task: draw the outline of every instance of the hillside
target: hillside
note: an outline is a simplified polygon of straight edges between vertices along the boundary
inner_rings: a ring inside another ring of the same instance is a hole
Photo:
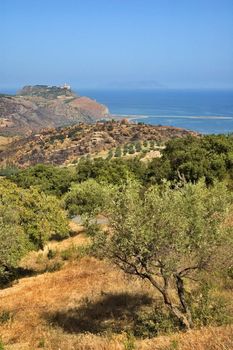
[[[76,95],[70,88],[65,85],[64,87],[51,87],[43,85],[38,85],[34,86],[26,86],[14,96],[4,95],[0,95],[0,135],[9,136],[19,135],[24,136],[29,135],[33,132],[37,132],[45,128],[57,127],[61,126],[70,125],[80,122],[93,123],[96,119],[108,116],[109,112],[107,107],[87,97],[81,97]]]
[[[93,154],[97,154],[103,151],[107,151],[115,147],[144,140],[153,140],[160,143],[165,142],[173,138],[177,138],[189,135],[196,135],[196,133],[182,129],[171,127],[160,126],[140,125],[131,123],[107,121],[109,122],[98,122],[95,124],[86,124],[82,123],[63,128],[45,130],[38,134],[31,135],[14,142],[7,149],[0,153],[0,165],[3,166],[7,164],[14,164],[20,167],[24,167],[40,163],[44,163],[60,165],[67,164],[75,160],[82,155]]]
[[[0,331],[5,350],[30,350],[34,349],[63,350],[125,350],[129,349],[146,350],[224,350],[231,350],[233,345],[233,326],[213,327],[208,327],[183,333],[175,333],[171,335],[144,339],[129,338],[126,332],[132,328],[137,315],[151,307],[151,303],[158,303],[158,295],[145,283],[141,282],[134,278],[126,279],[122,272],[109,263],[86,256],[82,256],[84,248],[89,242],[85,234],[79,232],[79,234],[62,242],[51,242],[43,251],[30,253],[22,262],[21,266],[29,270],[39,271],[37,276],[22,278],[11,287],[0,291]],[[54,258],[48,260],[48,248],[57,253]],[[231,298],[230,290],[226,295]]]

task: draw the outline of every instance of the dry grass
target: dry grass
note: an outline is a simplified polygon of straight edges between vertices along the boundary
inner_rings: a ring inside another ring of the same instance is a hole
[[[10,143],[15,139],[11,137],[1,136],[0,137],[0,151],[1,151],[5,150]]]
[[[50,324],[50,318],[58,313],[68,314],[70,310],[74,309],[83,304],[85,297],[85,303],[89,300],[94,302],[100,299],[104,296],[128,292],[134,294],[135,292],[142,293],[142,286],[126,280],[121,273],[105,263],[92,258],[85,258],[78,262],[69,264],[60,271],[53,273],[48,273],[35,277],[26,278],[21,280],[11,288],[0,291],[1,300],[0,305],[0,310],[7,310],[12,316],[11,320],[0,327],[0,331],[3,336],[3,340],[6,344],[17,343],[28,343],[34,349],[39,343],[41,338],[45,339],[46,344],[50,344],[50,327],[52,336],[54,331]],[[69,336],[63,334],[62,338],[70,341]],[[47,349],[57,349],[52,343]],[[72,336],[76,342],[76,336]]]
[[[153,293],[144,282],[132,279],[126,279],[122,273],[111,265],[103,261],[88,257],[85,257],[77,261],[67,261],[60,271],[42,274],[35,277],[24,278],[10,288],[0,291],[0,312],[7,311],[10,319],[0,325],[0,333],[6,350],[35,350],[44,348],[50,350],[135,350],[233,350],[233,327],[207,328],[186,333],[181,333],[152,339],[140,340],[128,339],[127,333],[119,331],[122,329],[126,330],[132,320],[135,310],[141,306],[150,304]],[[74,244],[81,246],[89,242],[82,233],[62,242],[51,243],[48,247],[61,251]],[[25,259],[24,264],[33,265],[37,258],[35,253]],[[108,326],[114,325],[117,333],[109,332]]]

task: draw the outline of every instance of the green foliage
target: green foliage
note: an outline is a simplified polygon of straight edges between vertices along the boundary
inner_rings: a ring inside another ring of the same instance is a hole
[[[179,324],[172,314],[165,310],[161,304],[156,307],[152,308],[147,308],[138,312],[135,318],[134,332],[135,336],[145,338],[149,338],[160,335],[165,334],[171,333],[179,330]]]
[[[136,348],[136,344],[135,340],[136,340],[133,334],[131,333],[127,333],[126,335],[126,339],[124,339],[123,346],[124,344],[124,349],[127,350],[135,350]]]
[[[126,182],[128,178],[133,178],[142,179],[145,171],[145,165],[137,158],[130,159],[126,160],[121,158],[117,158],[109,160],[105,160],[101,158],[97,158],[92,160],[88,159],[81,159],[77,167],[77,178],[78,182],[82,182],[89,179],[94,179],[99,182],[104,183],[110,183],[116,185]]]
[[[156,141],[152,140],[150,142],[150,149],[153,150],[154,150],[155,146],[155,142]]]
[[[168,348],[167,346],[164,350],[179,350],[179,344],[177,340],[173,339],[170,344]]]
[[[78,215],[87,215],[93,217],[102,212],[104,209],[113,189],[111,186],[101,184],[96,181],[92,179],[83,182],[79,184],[73,184],[70,190],[64,197],[64,205],[66,209],[68,209],[70,216]]]
[[[189,294],[189,301],[193,318],[195,325],[199,327],[208,325],[219,326],[225,324],[229,324],[233,322],[233,317],[230,309],[229,308],[229,303],[226,297],[219,295],[208,283],[204,283],[196,290]]]
[[[134,154],[135,152],[135,148],[133,144],[130,144],[128,147],[128,153],[130,154]]]
[[[60,207],[60,202],[54,197],[41,193],[36,188],[31,188],[27,190],[20,188],[8,180],[2,179],[0,182],[0,276],[6,276],[12,268],[16,267],[20,259],[26,252],[30,250],[43,248],[45,242],[53,236],[64,237],[68,236],[68,224],[65,212]]]
[[[0,324],[3,324],[9,322],[11,319],[12,321],[13,315],[9,310],[4,310],[0,312]]]
[[[148,146],[148,141],[146,140],[143,141],[143,145],[146,149]]]
[[[39,348],[45,348],[46,343],[44,338],[42,338],[39,340],[38,347]]]
[[[47,266],[45,271],[50,273],[58,271],[61,269],[63,264],[61,264],[63,263],[59,261],[55,261]]]
[[[222,180],[226,177],[226,175],[232,173],[232,163],[233,141],[232,135],[227,136],[225,135],[207,135],[209,136],[197,137],[189,136],[185,138],[171,140],[166,145],[163,155],[162,162],[167,160],[170,164],[170,170],[167,174],[166,178],[170,180],[179,180],[180,174],[185,176],[185,180],[195,182],[204,177],[207,184],[213,184],[215,179]]]
[[[170,179],[171,170],[171,166],[169,160],[165,159],[157,158],[155,158],[151,160],[151,161],[148,165],[144,175],[144,183],[146,184],[150,184],[154,185],[155,184],[159,184],[163,183],[164,179]]]
[[[0,168],[0,176],[10,177],[11,176],[16,175],[19,171],[19,169],[15,166],[13,165],[10,165]]]
[[[181,253],[187,256],[188,262],[191,258],[193,253],[195,260],[198,253],[203,260],[203,255],[216,249],[216,246],[223,242],[222,235],[219,226],[227,212],[227,209],[231,199],[230,195],[222,184],[218,184],[209,190],[201,183],[194,185],[189,184],[185,185],[183,189],[171,190],[167,184],[161,188],[157,186],[152,186],[146,191],[142,197],[140,193],[140,187],[134,183],[127,185],[122,191],[117,193],[117,198],[114,197],[112,209],[110,213],[110,218],[116,227],[114,227],[117,241],[112,240],[112,244],[117,244],[113,249],[119,249],[127,252],[127,256],[131,256],[135,248],[140,255],[147,257],[147,254],[156,254],[153,258],[164,259],[167,265],[167,269],[181,268],[182,261],[177,261],[176,256]],[[229,240],[229,235],[227,235],[226,239]],[[165,252],[163,247],[167,247]]]
[[[0,227],[0,282],[7,282],[8,278],[11,274],[11,269],[17,267],[18,262],[22,256],[26,253],[27,249],[26,247],[27,243],[27,240],[25,236],[24,232],[22,228],[17,220],[17,213],[6,209],[5,213],[2,212],[2,208],[0,208],[0,222],[1,220]],[[10,217],[12,213],[12,222]]]
[[[47,256],[49,260],[55,258],[56,254],[57,256],[57,251],[55,250],[49,249],[47,255]]]
[[[141,152],[142,149],[141,144],[140,142],[137,142],[135,146],[136,152]]]
[[[190,277],[208,267],[214,271],[227,267],[226,263],[231,263],[232,255],[233,231],[222,224],[232,203],[232,196],[223,184],[219,183],[208,189],[202,181],[195,185],[187,184],[181,188],[171,189],[167,183],[160,186],[152,186],[145,191],[136,182],[131,182],[123,186],[115,195],[111,196],[108,208],[110,235],[98,235],[101,244],[95,243],[102,255],[111,259],[125,272],[147,280],[161,293],[168,308],[179,320],[184,327],[191,325],[191,316],[188,309],[185,292],[185,278]],[[172,299],[169,295],[176,295],[179,305],[173,304]]]
[[[37,164],[37,165],[20,171],[14,175],[9,178],[21,187],[25,188],[29,188],[32,186],[36,187],[41,190],[48,194],[53,194],[57,196],[60,196],[66,192],[67,192],[71,184],[71,182],[75,180],[75,174],[74,169],[70,168],[60,168],[50,165]]]
[[[0,350],[5,350],[5,349],[2,339],[0,337]]]
[[[112,159],[113,155],[113,152],[111,148],[108,153],[107,160],[108,160]]]
[[[115,157],[121,157],[122,156],[122,152],[120,147],[117,147],[115,153]]]
[[[88,246],[82,246],[72,245],[66,249],[61,251],[60,255],[61,255],[62,260],[76,260],[81,258],[87,255],[90,249],[91,248],[87,245]]]

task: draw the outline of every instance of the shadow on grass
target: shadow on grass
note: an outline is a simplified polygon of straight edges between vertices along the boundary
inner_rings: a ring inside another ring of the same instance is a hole
[[[57,312],[53,314],[48,314],[44,316],[51,325],[61,327],[65,331],[71,333],[83,333],[88,332],[96,334],[111,331],[117,333],[131,328],[137,313],[141,307],[151,305],[154,300],[145,294],[133,294],[123,293],[121,294],[110,294],[103,297],[99,300],[94,302],[87,300],[79,307]]]
[[[12,285],[20,279],[22,278],[35,276],[38,275],[38,272],[34,271],[33,269],[29,269],[20,267],[15,268],[11,267],[13,268],[7,270],[5,276],[2,276],[0,279],[0,289],[3,289],[11,287]]]

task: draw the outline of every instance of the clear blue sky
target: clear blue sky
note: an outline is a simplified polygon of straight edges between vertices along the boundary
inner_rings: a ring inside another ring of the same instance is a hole
[[[233,0],[67,0],[0,0],[0,89],[20,86],[27,84],[60,84],[66,82],[76,87],[103,88],[107,87],[130,88],[148,87],[189,88],[233,88]]]

